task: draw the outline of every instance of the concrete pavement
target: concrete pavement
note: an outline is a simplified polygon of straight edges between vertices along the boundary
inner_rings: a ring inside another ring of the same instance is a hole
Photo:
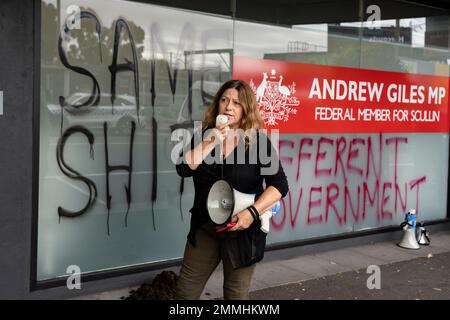
[[[415,278],[420,274],[420,284],[438,287],[439,280],[444,277],[443,270],[447,272],[447,293],[446,298],[450,299],[449,289],[450,273],[450,231],[441,231],[431,235],[431,246],[423,246],[418,250],[408,250],[396,246],[397,241],[386,241],[370,244],[360,245],[318,253],[314,253],[286,259],[279,258],[273,261],[268,261],[270,257],[257,265],[251,287],[251,299],[303,299],[307,298],[326,299],[339,299],[360,297],[368,299],[372,298],[395,298],[395,295],[387,294],[388,288],[386,284],[394,280],[393,269],[398,270],[402,277],[396,282],[411,281],[418,282]],[[213,299],[222,297],[222,289],[223,277],[219,269],[213,273],[202,295],[202,299]],[[385,289],[379,290],[368,290],[366,285],[367,279],[371,274],[366,273],[367,267],[371,265],[381,266],[381,280],[385,285]],[[434,263],[436,260],[436,266],[432,266],[424,272],[420,264]],[[353,294],[347,290],[346,285],[351,283],[358,288]],[[308,285],[315,289],[315,294],[307,296],[311,291],[307,289]],[[321,278],[323,282],[310,283],[306,281]],[[410,262],[410,266],[404,264],[394,265],[399,262]],[[412,294],[404,298],[419,298]],[[333,286],[336,294],[331,294],[330,290]],[[437,256],[442,253],[447,253],[447,255]],[[426,260],[417,261],[418,257]],[[339,275],[335,278],[326,276]],[[383,296],[380,292],[386,292]],[[298,289],[294,290],[297,284]],[[318,289],[322,287],[322,292]],[[342,295],[345,291],[347,295]],[[266,253],[270,256],[271,252]],[[299,283],[304,285],[300,287]]]
[[[450,252],[436,254],[430,254],[426,257],[416,258],[399,262],[380,265],[379,272],[379,282],[377,283],[374,277],[376,271],[370,269],[368,274],[366,268],[313,279],[259,290],[252,292],[250,298],[257,300],[359,300],[378,300],[382,299],[395,300],[426,300],[430,299],[437,300],[450,300]]]
[[[435,230],[427,227],[431,232],[431,246],[423,246],[418,250],[410,250],[401,248],[396,245],[402,235],[401,231],[386,234],[339,240],[266,252],[264,260],[257,264],[250,291],[250,299],[394,299],[403,297],[405,299],[425,299],[437,297],[450,300],[449,286],[450,272],[450,230]],[[222,288],[223,280],[222,269],[220,264],[210,278],[201,297],[206,300],[222,298]],[[118,299],[128,295],[131,290],[139,288],[137,285],[100,293],[81,296],[75,299]],[[367,279],[370,275],[365,272],[369,265],[381,266],[381,290],[368,290],[366,285]],[[420,296],[417,290],[401,296],[400,284],[405,288],[414,286],[423,288],[428,293]],[[179,266],[165,269],[179,273]],[[419,274],[422,279],[416,279]]]

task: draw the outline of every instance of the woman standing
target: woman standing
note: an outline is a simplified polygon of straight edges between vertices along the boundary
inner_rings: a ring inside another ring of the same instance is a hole
[[[195,193],[194,204],[191,210],[191,224],[177,287],[176,299],[199,299],[207,281],[219,263],[223,262],[224,281],[223,288],[224,299],[248,299],[250,283],[256,263],[242,261],[240,249],[241,235],[254,229],[260,222],[257,216],[270,208],[288,192],[288,182],[276,153],[266,135],[261,132],[263,124],[253,91],[243,80],[230,80],[221,86],[205,114],[199,145],[194,145],[194,138],[184,155],[183,161],[176,166],[177,173],[183,177],[193,177]],[[225,179],[237,190],[244,193],[260,195],[254,205],[234,215],[231,220],[236,224],[227,232],[216,232],[215,225],[209,217],[206,204],[208,193],[212,185],[220,179]],[[260,146],[266,146],[269,161],[260,161]],[[227,116],[228,122],[216,125],[217,115]],[[215,162],[205,161],[208,156],[221,160]],[[262,251],[265,245],[265,233],[262,238]],[[257,161],[251,161],[253,155],[257,155]],[[266,170],[274,166],[276,170]],[[266,188],[262,187],[264,181]],[[218,151],[220,156],[216,157]]]

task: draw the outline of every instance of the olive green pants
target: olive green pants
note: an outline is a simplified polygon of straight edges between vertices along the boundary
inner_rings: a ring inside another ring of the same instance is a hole
[[[186,244],[183,260],[178,281],[175,299],[185,299],[190,300],[199,299],[202,292],[209,278],[220,262],[223,261],[223,273],[224,277],[223,290],[223,297],[227,300],[246,300],[249,296],[249,289],[255,265],[234,269],[232,260],[237,258],[238,252],[236,252],[236,233],[234,232],[227,232],[219,233],[215,232],[215,227],[212,223],[208,223],[197,229],[196,235],[196,245],[195,247],[188,242]]]

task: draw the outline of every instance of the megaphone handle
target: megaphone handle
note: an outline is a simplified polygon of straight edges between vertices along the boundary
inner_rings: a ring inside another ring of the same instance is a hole
[[[216,228],[216,232],[223,232],[228,230],[232,228],[237,224],[235,223],[227,223],[229,224],[217,226]]]

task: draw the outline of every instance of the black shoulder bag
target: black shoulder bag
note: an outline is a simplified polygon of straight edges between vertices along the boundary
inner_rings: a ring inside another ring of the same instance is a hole
[[[239,249],[239,257],[241,266],[248,266],[260,261],[263,259],[266,244],[266,240],[267,234],[261,230],[261,222],[259,218],[251,224],[249,228],[237,232],[238,245]]]

